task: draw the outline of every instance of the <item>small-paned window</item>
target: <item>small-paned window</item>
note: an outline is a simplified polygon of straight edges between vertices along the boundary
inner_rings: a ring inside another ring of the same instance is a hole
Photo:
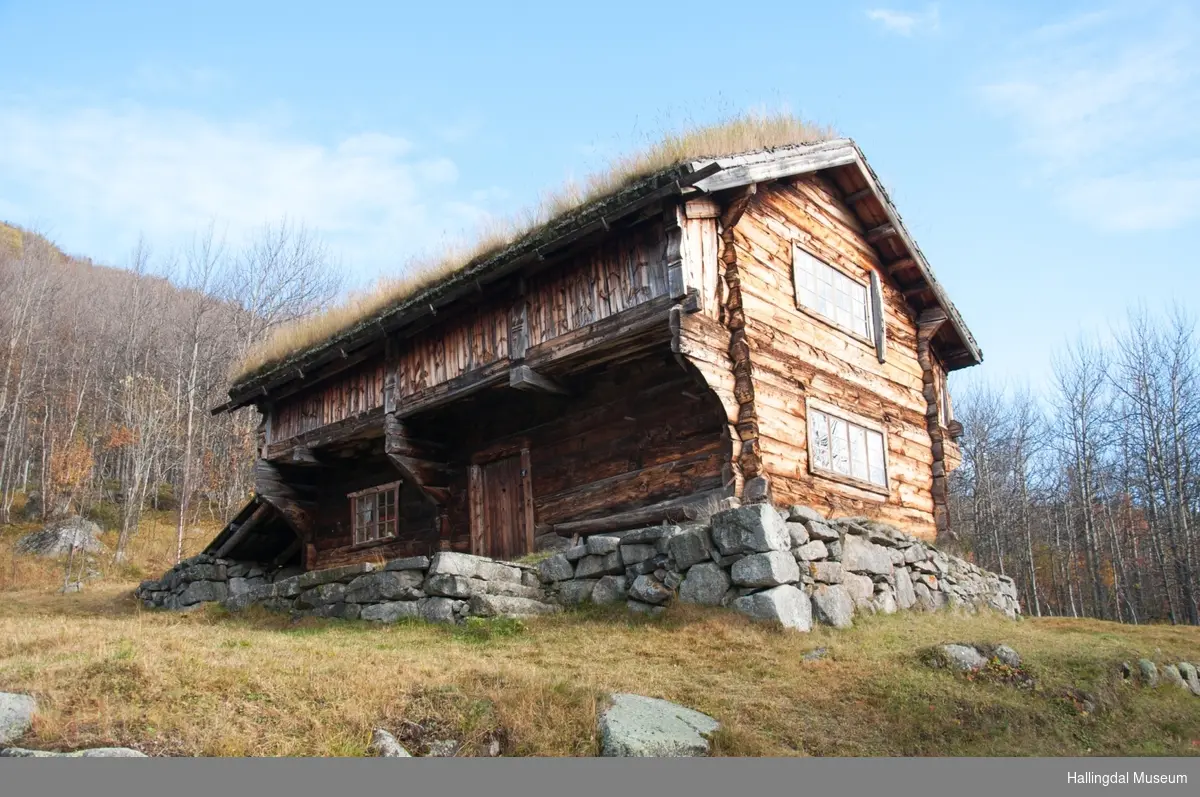
[[[796,299],[800,305],[824,317],[838,326],[873,341],[870,300],[868,285],[858,282],[832,266],[824,262],[797,246],[795,250],[795,267]]]
[[[800,307],[823,318],[834,325],[875,345],[877,356],[881,363],[885,360],[886,350],[882,292],[879,277],[871,270],[869,283],[860,282],[820,259],[798,245],[793,245],[793,272],[796,304]]]
[[[387,484],[350,494],[354,544],[362,544],[394,537],[398,534],[398,502],[400,482]]]
[[[883,431],[865,426],[811,406],[808,410],[810,468],[815,472],[847,477],[883,488],[887,487],[886,449]]]

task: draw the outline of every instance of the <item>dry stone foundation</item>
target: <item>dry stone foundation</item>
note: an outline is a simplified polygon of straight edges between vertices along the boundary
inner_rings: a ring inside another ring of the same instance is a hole
[[[141,583],[136,594],[150,608],[184,609],[215,601],[234,611],[253,605],[303,615],[390,622],[411,618],[437,622],[460,622],[469,617],[523,617],[558,612],[564,605],[624,603],[632,613],[657,614],[673,601],[724,607],[798,631],[809,631],[814,621],[841,628],[851,627],[855,615],[959,607],[969,610],[989,608],[1015,618],[1019,613],[1016,588],[1011,578],[990,573],[887,525],[863,518],[826,519],[810,507],[796,506],[779,509],[766,504],[739,506],[730,498],[730,505],[704,522],[669,524],[590,536],[582,541],[564,540],[546,549],[554,552],[534,566],[450,552],[301,573],[289,569],[269,572],[257,564],[222,560],[203,555],[182,562],[158,580]]]
[[[991,608],[1013,618],[1020,612],[1013,580],[988,572],[882,523],[860,518],[827,519],[809,507],[774,508],[766,504],[730,507],[712,516],[708,522],[658,526],[590,537],[585,544],[557,551],[539,565],[539,576],[550,599],[569,605],[586,599],[596,603],[625,602],[630,611],[652,613],[672,600],[728,608],[799,631],[808,631],[814,621],[841,628],[852,626],[854,614],[916,609],[930,611],[944,607]]]
[[[501,562],[460,553],[442,552],[430,557],[416,556],[379,563],[364,563],[301,573],[287,569],[269,573],[255,564],[223,560],[202,554],[180,563],[160,579],[141,583],[135,593],[147,608],[185,609],[216,601],[233,612],[255,605],[297,615],[390,622],[406,619],[421,619],[432,622],[459,622],[468,617],[524,617],[561,611],[561,605],[548,599],[532,566]]]

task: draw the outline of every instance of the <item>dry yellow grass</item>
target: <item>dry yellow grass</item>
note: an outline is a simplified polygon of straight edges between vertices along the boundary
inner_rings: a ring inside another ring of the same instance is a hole
[[[785,633],[726,612],[675,608],[660,620],[595,611],[527,622],[522,629],[511,622],[456,629],[414,623],[388,627],[309,619],[297,622],[262,612],[232,617],[214,608],[188,615],[142,611],[127,593],[132,584],[68,596],[18,592],[0,595],[0,690],[33,693],[42,708],[24,746],[61,750],[106,744],[129,745],[151,753],[197,755],[363,755],[373,727],[387,727],[418,749],[422,739],[464,739],[468,756],[498,738],[505,755],[594,755],[596,708],[610,691],[628,691],[670,699],[709,713],[725,725],[716,738],[717,753],[729,755],[1176,755],[1200,753],[1200,700],[1174,688],[1144,689],[1120,683],[1115,666],[1140,655],[1172,660],[1197,656],[1200,628],[1128,627],[1092,621],[1055,620],[1011,622],[1002,618],[907,614],[867,619],[846,632]],[[1035,693],[963,679],[919,664],[918,647],[962,638],[1008,642],[1022,652],[1040,683]],[[1056,694],[1069,685],[1095,693],[1101,709],[1085,716]],[[821,645],[830,649],[827,659],[805,663],[802,654]]]
[[[350,296],[344,303],[320,315],[281,327],[247,354],[230,372],[235,384],[258,374],[341,333],[461,271],[488,258],[534,234],[553,219],[609,196],[641,179],[687,161],[776,148],[831,139],[836,132],[784,113],[747,113],[707,125],[669,133],[643,150],[614,159],[607,167],[579,184],[571,184],[545,198],[536,208],[483,229],[475,241],[451,248],[437,256],[408,264],[403,276],[379,280],[371,289]]]
[[[126,583],[131,579],[156,577],[174,564],[176,545],[176,515],[170,512],[148,511],[143,514],[138,530],[131,538],[125,563],[115,564],[110,554],[116,549],[117,533],[112,530],[101,533],[100,540],[106,547],[106,553],[93,557],[93,564],[101,576],[92,584]],[[10,591],[52,592],[61,588],[64,581],[65,562],[13,554],[13,545],[17,539],[42,527],[37,523],[0,524],[0,594]],[[190,556],[201,551],[223,526],[222,522],[207,518],[185,527],[184,556]]]

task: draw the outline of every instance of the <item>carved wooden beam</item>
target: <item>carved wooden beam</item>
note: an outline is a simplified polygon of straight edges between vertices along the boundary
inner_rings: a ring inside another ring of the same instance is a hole
[[[851,205],[863,200],[874,196],[874,192],[872,188],[868,187],[851,193],[844,198],[844,202]]]
[[[297,446],[291,450],[290,455],[285,461],[295,464],[304,464],[317,465],[322,464],[312,450],[306,446]]]
[[[518,389],[544,392],[562,395],[568,395],[569,391],[558,382],[537,372],[527,365],[514,365],[509,371],[509,386]]]

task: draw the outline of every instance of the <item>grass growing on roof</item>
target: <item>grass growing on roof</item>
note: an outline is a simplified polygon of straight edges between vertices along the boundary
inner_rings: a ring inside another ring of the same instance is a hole
[[[580,184],[571,184],[546,198],[532,210],[483,229],[472,243],[452,246],[437,256],[409,263],[402,276],[382,279],[368,290],[351,295],[342,304],[323,313],[277,329],[234,366],[230,376],[235,384],[249,379],[350,330],[363,321],[373,317],[456,274],[495,255],[542,230],[551,221],[611,195],[644,178],[688,161],[829,140],[837,135],[831,128],[815,125],[788,113],[736,115],[713,124],[671,132],[645,149],[614,159],[609,165]]]

